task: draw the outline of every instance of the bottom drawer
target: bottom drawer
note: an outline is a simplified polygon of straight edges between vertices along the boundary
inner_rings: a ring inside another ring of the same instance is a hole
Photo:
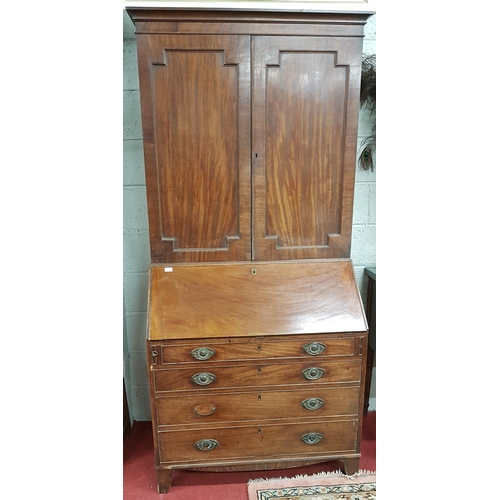
[[[358,419],[349,419],[303,424],[269,425],[242,427],[228,427],[190,431],[158,431],[158,438],[160,463],[165,464],[197,462],[201,463],[224,460],[280,458],[318,455],[329,456],[356,452],[358,428]]]

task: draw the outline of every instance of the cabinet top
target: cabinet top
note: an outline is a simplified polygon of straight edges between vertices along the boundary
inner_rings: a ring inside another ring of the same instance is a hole
[[[331,10],[297,9],[266,9],[256,8],[254,4],[252,9],[234,8],[217,8],[212,4],[210,8],[191,8],[181,2],[177,8],[170,6],[163,8],[139,4],[127,7],[126,11],[135,25],[136,35],[143,34],[164,34],[175,33],[214,34],[281,35],[305,35],[362,37],[365,24],[373,12]]]
[[[334,24],[338,23],[358,25],[364,25],[368,19],[375,12],[366,10],[346,9],[335,9],[331,3],[321,4],[323,8],[282,8],[283,5],[295,5],[292,3],[273,2],[274,8],[264,8],[260,2],[238,2],[236,6],[233,2],[219,2],[211,3],[209,8],[205,2],[195,2],[202,5],[195,8],[191,6],[194,2],[170,2],[165,6],[160,6],[161,2],[145,2],[127,2],[126,10],[134,23],[139,22],[183,21],[190,22],[209,20],[229,22],[265,22],[270,23],[277,22]],[[242,5],[252,4],[252,8],[242,8]],[[275,4],[279,4],[281,8],[277,8]]]
[[[197,0],[199,1],[185,0],[168,1],[162,0],[124,0],[124,8],[173,9],[236,10],[242,11],[247,10],[272,11],[319,12],[365,12],[370,14],[374,14],[376,9],[376,0],[304,0],[281,0],[267,1],[265,0],[253,1],[230,0],[222,1]]]
[[[153,340],[225,337],[236,337],[317,333],[361,332],[367,330],[366,320],[350,259],[298,261],[196,264],[151,265],[150,272],[148,315],[149,326],[148,339]]]

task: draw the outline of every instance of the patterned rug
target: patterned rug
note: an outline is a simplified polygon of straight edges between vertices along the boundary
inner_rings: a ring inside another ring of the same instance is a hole
[[[261,479],[256,479],[248,481],[248,500],[376,500],[376,472],[361,471],[351,476],[347,476],[339,472],[317,474],[310,476],[297,476],[293,478]]]

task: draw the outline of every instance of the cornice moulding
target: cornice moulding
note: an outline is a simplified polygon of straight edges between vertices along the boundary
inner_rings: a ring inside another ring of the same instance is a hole
[[[299,1],[281,0],[267,1],[263,0],[253,1],[218,1],[200,0],[196,1],[186,0],[167,1],[163,0],[124,0],[124,8],[148,8],[191,9],[222,10],[222,9],[239,10],[258,10],[281,11],[336,12],[352,12],[375,13],[376,9],[376,0],[328,1]]]

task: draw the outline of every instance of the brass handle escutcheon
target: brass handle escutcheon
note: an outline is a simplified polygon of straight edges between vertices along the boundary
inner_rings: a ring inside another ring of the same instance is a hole
[[[303,377],[309,380],[317,380],[321,378],[325,373],[323,369],[315,367],[311,367],[302,371]]]
[[[155,350],[154,349],[151,353],[153,366],[157,364],[158,356],[158,352]]]
[[[307,410],[311,410],[311,411],[319,409],[324,406],[324,402],[325,401],[320,398],[309,398],[301,402],[303,407]]]
[[[215,404],[207,405],[199,404],[201,405],[197,405],[194,409],[194,412],[199,416],[208,416],[212,414],[216,411],[216,406]]]
[[[192,357],[193,357],[198,360],[205,360],[209,359],[214,356],[215,352],[213,349],[205,347],[202,347],[194,349],[191,352]]]
[[[315,432],[305,433],[301,438],[301,439],[305,444],[312,445],[319,443],[323,438],[322,434]]]
[[[205,386],[210,384],[217,378],[214,374],[206,372],[201,372],[203,373],[198,373],[192,376],[191,379],[194,383],[201,386]]]
[[[204,451],[208,451],[212,450],[219,444],[217,440],[213,439],[203,439],[196,442],[195,445],[199,450]]]
[[[305,344],[303,347],[303,351],[310,355],[316,356],[326,350],[326,345],[320,342],[310,342],[312,343]]]

